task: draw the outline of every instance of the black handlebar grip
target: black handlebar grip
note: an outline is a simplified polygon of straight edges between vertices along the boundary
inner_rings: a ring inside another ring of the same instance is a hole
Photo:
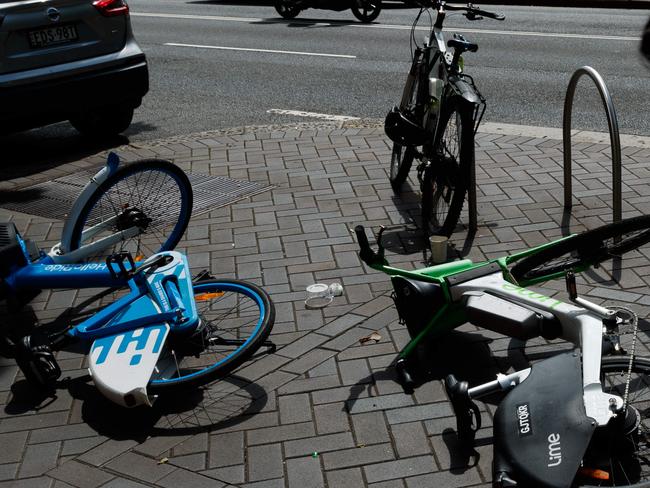
[[[475,9],[475,12],[485,17],[491,18],[497,20],[501,20],[499,21],[505,20],[505,15],[498,13],[491,12],[485,11],[479,9]]]
[[[374,251],[370,247],[370,245],[366,235],[364,227],[361,225],[357,225],[354,229],[360,249],[359,255],[362,261],[369,265],[370,265],[375,261],[376,255]]]
[[[360,249],[363,251],[366,249],[370,249],[369,241],[368,240],[365,231],[364,227],[361,225],[357,225],[354,230],[355,232]]]

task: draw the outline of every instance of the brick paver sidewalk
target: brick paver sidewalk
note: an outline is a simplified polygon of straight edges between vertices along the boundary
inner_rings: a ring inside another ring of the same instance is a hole
[[[216,276],[244,278],[263,285],[272,295],[278,314],[272,338],[279,346],[276,354],[258,357],[230,378],[186,398],[160,399],[153,409],[129,411],[110,405],[86,379],[83,356],[76,351],[61,352],[58,357],[67,377],[53,398],[42,398],[28,388],[8,359],[0,368],[0,481],[0,487],[222,487],[415,487],[490,486],[491,418],[497,404],[482,404],[484,427],[478,440],[478,459],[463,459],[454,438],[455,423],[439,379],[450,370],[475,382],[491,380],[496,372],[519,369],[548,352],[566,348],[566,344],[531,341],[527,344],[467,325],[433,348],[431,377],[411,395],[405,395],[395,380],[393,360],[409,337],[391,305],[389,277],[360,265],[350,228],[360,223],[369,227],[417,222],[419,196],[415,179],[402,195],[395,197],[386,178],[391,147],[380,127],[336,127],[325,124],[312,129],[308,126],[232,130],[120,148],[119,153],[127,160],[152,156],[170,158],[185,170],[273,184],[274,190],[194,218],[182,246],[196,271],[208,267]],[[489,125],[477,138],[479,231],[470,243],[464,230],[453,235],[457,251],[477,260],[543,243],[562,234],[561,140]],[[574,146],[577,203],[570,222],[572,232],[591,228],[611,220],[610,163],[607,144],[577,142]],[[649,308],[647,250],[626,256],[619,286],[601,269],[580,279],[580,290],[593,299],[629,303],[644,317]],[[649,151],[641,140],[624,146],[624,212],[627,217],[649,211]],[[6,323],[35,320],[45,324],[91,304],[95,290],[43,292],[32,304],[33,313],[4,317]],[[421,267],[426,257],[419,234],[391,229],[389,260],[399,266]],[[46,246],[57,240],[63,223],[0,209],[0,218],[13,218],[22,233]],[[303,289],[312,282],[342,282],[345,294],[324,310],[306,310]],[[0,190],[18,191],[31,183],[101,163],[103,154],[32,177],[0,183]],[[542,288],[546,294],[563,294],[563,283],[557,281]],[[375,331],[382,337],[378,342],[358,342]],[[643,353],[649,337],[642,333]]]

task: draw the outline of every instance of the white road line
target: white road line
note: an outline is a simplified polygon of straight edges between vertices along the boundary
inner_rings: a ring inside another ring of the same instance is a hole
[[[531,31],[515,31],[493,30],[458,28],[449,28],[450,31],[469,33],[493,35],[521,36],[536,37],[565,38],[592,40],[630,41],[638,42],[641,38],[637,37],[560,33],[535,32]],[[200,20],[213,21],[245,22],[249,23],[258,22],[270,22],[285,23],[286,21],[279,19],[271,19],[248,17],[233,17],[185,14],[146,13],[140,12],[131,12],[131,15],[137,17],[145,17]],[[335,25],[339,27],[348,27],[377,29],[410,30],[411,25],[371,24],[351,23],[347,24],[322,22],[315,24],[311,21],[303,21],[299,19],[293,19],[292,22],[313,25]],[[421,26],[416,29],[422,31],[430,31],[428,27]]]
[[[251,48],[233,47],[223,46],[201,45],[177,43],[163,43],[167,46],[184,47],[207,49],[227,50],[238,51],[272,53],[287,54],[311,56],[330,57],[340,58],[355,59],[356,55],[329,54],[327,53],[300,52],[296,51],[272,50],[268,49]]]
[[[338,115],[334,115],[301,111],[296,110],[274,109],[268,109],[267,113],[275,114],[288,115],[303,117],[314,118],[326,120],[339,121],[346,121],[356,120],[360,119],[357,117]]]
[[[233,17],[202,15],[179,14],[149,13],[135,12],[131,11],[129,15],[139,17],[155,17],[160,18],[183,19],[206,20],[226,21],[237,22],[258,22],[268,20],[261,18]]]
[[[457,32],[481,34],[496,35],[523,36],[536,37],[567,38],[573,38],[589,40],[604,40],[627,41],[632,41],[636,42],[640,41],[640,37],[609,36],[605,35],[572,34],[570,33],[552,33],[525,31],[510,31],[496,30],[476,29],[460,28],[452,27],[447,30]],[[349,24],[350,27],[357,27],[364,28],[369,27],[381,29],[391,29],[402,30],[406,29],[411,30],[410,26],[391,25],[389,24],[383,25],[379,24],[375,25],[359,24]],[[430,28],[422,26],[415,28],[420,31],[425,31],[429,32]]]

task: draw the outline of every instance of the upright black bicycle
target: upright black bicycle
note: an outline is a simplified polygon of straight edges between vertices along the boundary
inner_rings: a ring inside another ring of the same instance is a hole
[[[472,77],[464,72],[462,54],[467,51],[476,52],[479,46],[456,34],[446,43],[443,34],[443,24],[448,11],[461,11],[468,20],[479,20],[485,17],[504,21],[503,15],[482,10],[471,5],[463,6],[448,5],[444,0],[430,0],[430,4],[422,5],[411,31],[411,44],[416,46],[400,105],[389,112],[385,121],[385,131],[394,143],[391,160],[390,179],[394,191],[398,192],[406,179],[414,159],[420,160],[417,168],[422,194],[422,220],[425,233],[450,235],[456,227],[467,190],[474,157],[474,135],[485,111],[485,100],[476,86]],[[419,20],[431,8],[435,8],[437,15],[429,36],[421,47],[415,40],[415,28]],[[448,46],[454,52],[447,52]]]

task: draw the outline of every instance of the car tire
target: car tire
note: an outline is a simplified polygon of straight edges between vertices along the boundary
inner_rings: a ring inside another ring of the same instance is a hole
[[[104,107],[78,116],[70,119],[70,123],[83,135],[90,138],[97,139],[115,136],[123,132],[130,126],[135,110],[131,107]]]

